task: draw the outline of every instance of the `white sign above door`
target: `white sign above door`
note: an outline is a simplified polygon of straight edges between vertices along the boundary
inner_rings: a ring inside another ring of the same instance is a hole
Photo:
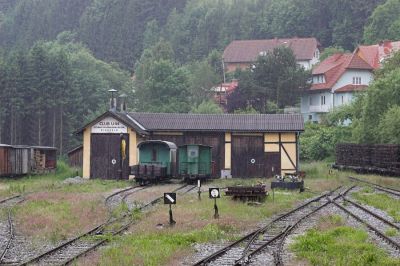
[[[91,127],[91,133],[100,134],[114,134],[127,133],[127,127],[119,121],[111,117],[107,117],[97,123]]]

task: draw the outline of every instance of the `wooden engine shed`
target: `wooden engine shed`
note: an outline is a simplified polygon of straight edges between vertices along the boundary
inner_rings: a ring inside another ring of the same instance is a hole
[[[138,152],[137,147],[140,142],[147,140],[159,140],[173,142],[177,147],[193,144],[213,147],[211,152],[213,169],[213,177],[229,176],[236,177],[270,177],[276,174],[294,173],[299,170],[299,155],[298,138],[300,133],[304,131],[304,124],[302,116],[298,114],[196,114],[119,112],[111,109],[76,132],[83,135],[83,178],[129,179],[129,166],[138,164]]]

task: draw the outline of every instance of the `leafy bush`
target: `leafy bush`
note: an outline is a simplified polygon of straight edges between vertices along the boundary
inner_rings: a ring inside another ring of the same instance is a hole
[[[335,156],[334,155],[335,147],[337,143],[347,141],[351,138],[350,137],[351,129],[347,127],[343,126],[330,126],[319,124],[305,123],[305,131],[300,137],[300,158],[304,160],[320,160]]]

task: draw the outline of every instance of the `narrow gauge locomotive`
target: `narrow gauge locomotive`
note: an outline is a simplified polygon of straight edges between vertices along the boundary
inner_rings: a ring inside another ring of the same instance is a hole
[[[151,140],[147,141],[144,141],[138,144],[139,156],[139,164],[137,165],[131,166],[131,174],[135,176],[135,180],[141,184],[156,182],[172,178],[182,178],[188,181],[193,180],[202,179],[202,180],[210,178],[212,169],[211,154],[212,147],[203,145],[197,145],[193,144],[187,145],[183,145],[178,147],[172,142],[157,140]]]

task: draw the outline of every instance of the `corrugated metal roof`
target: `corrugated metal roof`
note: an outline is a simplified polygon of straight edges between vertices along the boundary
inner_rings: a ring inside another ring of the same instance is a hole
[[[302,115],[298,114],[192,114],[170,113],[129,113],[128,115],[144,128],[147,131],[226,131],[249,132],[294,131],[304,131],[304,123]]]

